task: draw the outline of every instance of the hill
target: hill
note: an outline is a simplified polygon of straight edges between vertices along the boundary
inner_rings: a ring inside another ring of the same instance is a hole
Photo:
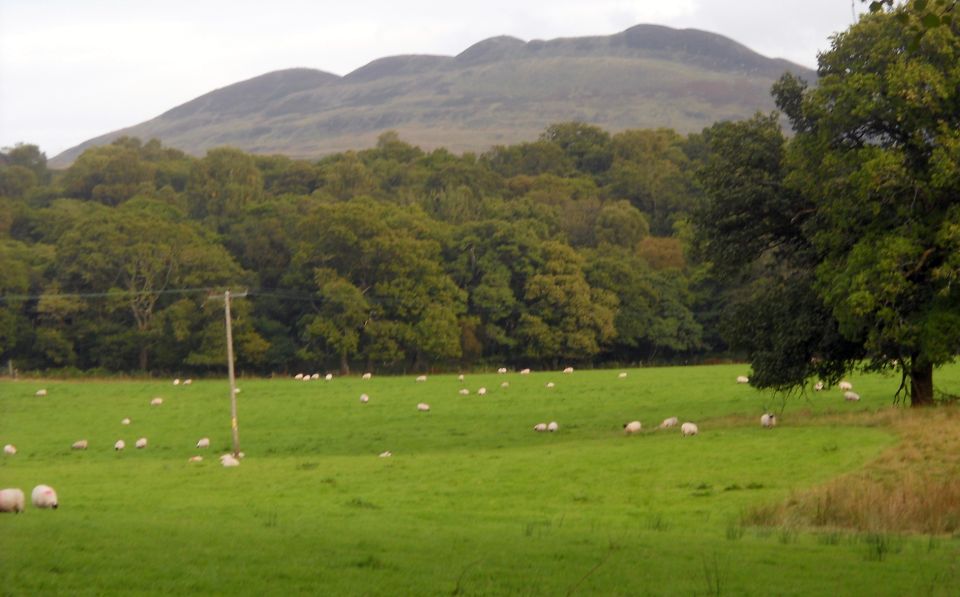
[[[207,93],[146,122],[94,138],[64,152],[50,161],[55,168],[68,165],[85,149],[125,135],[160,139],[163,143],[199,156],[212,147],[228,145],[256,153],[278,153],[299,157],[316,157],[333,152],[370,147],[384,130],[397,130],[403,139],[426,148],[446,147],[453,151],[483,151],[493,145],[533,139],[551,123],[576,120],[598,125],[613,132],[630,128],[670,127],[684,133],[696,131],[717,121],[742,118],[774,107],[768,89],[785,70],[814,82],[816,72],[784,60],[767,58],[726,37],[699,30],[638,25],[616,35],[529,41],[503,36],[480,41],[456,56],[403,55],[378,59],[342,77],[313,69],[301,68],[272,72]]]

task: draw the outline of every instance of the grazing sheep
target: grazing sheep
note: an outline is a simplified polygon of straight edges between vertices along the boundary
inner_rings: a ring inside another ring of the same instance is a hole
[[[427,380],[427,376],[425,375],[421,375],[415,378],[416,383],[417,382],[424,382]]]
[[[40,397],[47,396],[47,390],[45,389],[40,389],[35,392],[35,397]]]
[[[763,428],[772,428],[776,426],[777,422],[775,414],[771,413],[764,413],[761,417],[760,421]]]
[[[691,422],[686,422],[681,425],[681,431],[682,437],[697,435],[699,431],[698,426]]]
[[[369,396],[365,393],[360,395],[359,400],[360,402],[366,404],[369,400]]]
[[[464,387],[457,392],[461,395],[469,395],[470,391]]]
[[[368,380],[372,378],[372,373],[370,372],[366,372],[361,376],[363,380]]]
[[[18,488],[5,488],[0,491],[0,512],[7,512],[20,513],[24,511],[25,498],[22,490]]]
[[[77,441],[72,444],[72,450],[86,450],[88,447],[88,442],[85,438]]]
[[[739,384],[745,384],[749,383],[749,378],[746,376],[738,376],[735,381]]]
[[[819,392],[823,390],[824,386],[824,382],[820,381],[817,381],[813,387],[814,390]]]
[[[380,459],[381,458],[385,458],[392,457],[392,453],[389,451],[385,451],[379,454]]]
[[[333,376],[334,377],[332,373],[327,373],[325,376],[325,380],[328,381],[329,381],[333,380]]]
[[[151,400],[150,405],[153,406],[158,406],[163,404],[163,399],[160,397],[156,397]]]
[[[482,387],[477,390],[477,394],[481,396],[485,395],[487,392],[486,388],[484,387]]]
[[[425,403],[418,403],[417,407],[418,411],[422,411],[425,412],[430,410],[430,408],[429,404]]]
[[[539,432],[543,432],[547,431],[547,424],[545,423],[539,423],[534,426],[534,431]]]
[[[5,454],[10,455],[14,455],[18,452],[15,446],[11,444],[6,444],[3,450]]]
[[[627,376],[627,372],[621,372],[618,374],[618,378],[621,379],[626,378]]]
[[[181,382],[179,378],[177,378],[173,380],[173,385],[179,385]]]
[[[546,383],[545,387],[549,389],[555,387],[555,385],[553,382],[549,382],[547,383]]]
[[[465,379],[463,374],[459,374],[461,375],[458,375],[458,381],[463,382],[464,380]]]
[[[529,375],[531,372],[532,371],[528,368],[524,368],[526,369],[522,369],[519,373],[522,375]]]
[[[199,439],[196,445],[197,448],[208,448],[210,445],[210,439],[206,437]]]
[[[302,381],[307,382],[311,381],[312,377],[308,374],[302,377]]]
[[[844,393],[844,399],[848,401],[858,401],[860,400],[860,396],[856,393],[851,391],[847,391],[845,392]]]
[[[299,373],[294,376],[294,379],[299,381],[304,379],[304,375],[303,373]]]
[[[192,457],[188,459],[188,462],[201,462],[203,459],[203,457],[198,455]]]
[[[122,439],[115,442],[114,447],[115,451],[120,451],[125,449],[125,443]]]
[[[188,379],[190,378],[186,379],[183,382],[184,385],[191,385],[192,383],[192,379]]]
[[[642,425],[640,421],[632,421],[623,425],[624,431],[627,435],[639,433],[642,429]]]
[[[147,439],[142,437],[138,439],[137,439],[135,443],[135,447],[138,449],[142,449],[146,447],[147,445]]]
[[[231,454],[225,454],[220,457],[221,463],[223,467],[236,467],[240,465],[239,460]]]
[[[503,374],[507,373],[507,369],[503,367],[502,367],[497,370],[498,375],[499,374]]]
[[[124,425],[130,425],[131,423],[131,419],[129,418],[125,418],[121,420],[121,424]]]
[[[54,509],[58,509],[58,501],[56,492],[50,486],[44,485],[38,485],[33,489],[31,497],[33,505],[38,508],[45,509],[49,508]]]
[[[572,367],[566,367],[562,372],[565,374],[571,374],[574,372],[574,368]]]
[[[550,432],[557,432],[559,427],[557,422],[555,421],[551,421],[547,426],[547,431]]]
[[[660,429],[665,429],[675,427],[679,422],[677,417],[669,417],[662,422],[659,426]]]
[[[851,383],[847,381],[843,380],[845,381],[841,381],[838,385],[838,388],[842,391],[849,391],[853,389],[853,387]]]
[[[509,382],[505,381],[503,382],[502,382],[500,387],[502,388],[506,388],[509,387]]]
[[[241,390],[239,387],[234,389],[234,394],[238,394],[242,391]]]
[[[320,374],[315,372],[314,374],[310,375],[305,375],[305,378],[309,378],[311,380],[319,380],[320,376]]]

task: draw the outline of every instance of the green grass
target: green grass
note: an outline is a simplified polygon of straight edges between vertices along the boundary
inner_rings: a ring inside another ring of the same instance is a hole
[[[240,439],[247,456],[238,469],[222,469],[215,458],[230,447],[228,389],[222,380],[175,387],[167,381],[94,382],[0,381],[0,444],[17,444],[18,455],[0,458],[0,486],[25,489],[47,482],[58,490],[61,509],[0,515],[0,595],[153,593],[430,595],[557,594],[652,595],[699,594],[857,595],[956,594],[960,591],[960,538],[743,526],[741,513],[860,469],[898,442],[895,432],[867,413],[860,424],[828,413],[887,409],[898,379],[876,376],[851,378],[863,401],[845,404],[836,389],[787,402],[777,430],[760,430],[759,414],[780,401],[732,381],[745,366],[633,369],[620,380],[614,371],[467,376],[467,388],[488,387],[488,396],[459,396],[456,376],[433,376],[423,384],[408,377],[302,382],[291,380],[240,380]],[[678,431],[652,431],[668,415],[698,422],[702,434],[682,440]],[[937,371],[938,386],[960,389],[960,366]],[[151,440],[147,450],[112,451],[113,441],[123,437],[129,446],[141,435]],[[645,433],[625,438],[621,425],[634,418],[643,421]],[[532,425],[555,420],[561,425],[557,434],[533,433]],[[85,437],[91,444],[86,452],[71,452],[70,443]],[[214,441],[209,452],[192,448],[202,435]],[[166,399],[161,407],[148,406],[153,395]],[[430,413],[416,412],[420,401],[431,403]],[[32,395],[42,386],[50,392],[44,399]],[[358,402],[361,391],[371,395],[367,406]],[[186,460],[204,452],[202,464]]]

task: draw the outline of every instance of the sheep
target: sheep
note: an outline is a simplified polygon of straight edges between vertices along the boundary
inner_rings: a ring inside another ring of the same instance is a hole
[[[675,427],[679,422],[677,417],[669,417],[662,422],[659,426],[660,429],[665,429]]]
[[[500,384],[501,389],[502,388],[508,388],[509,386],[509,382],[505,381]]]
[[[234,389],[234,394],[237,394],[241,393],[241,388],[238,387]]]
[[[88,447],[88,440],[82,439],[75,442],[71,446],[73,450],[86,450]]]
[[[845,392],[844,393],[844,399],[848,401],[858,401],[860,400],[860,396],[856,393],[851,391],[847,391]]]
[[[531,372],[532,371],[528,368],[526,368],[519,371],[520,375],[529,375]]]
[[[482,387],[477,390],[477,394],[481,396],[484,396],[487,392],[486,388],[484,387]]]
[[[31,495],[33,505],[38,508],[45,509],[49,508],[54,509],[58,509],[58,501],[56,492],[49,486],[40,484],[34,488]]]
[[[304,374],[303,373],[299,373],[294,376],[294,379],[298,381],[303,380],[304,376]]]
[[[424,382],[427,380],[427,376],[425,375],[419,375],[421,376],[417,376],[415,379],[416,382]]]
[[[853,387],[851,383],[847,381],[843,381],[839,382],[838,387],[841,391],[849,391],[853,389]]]
[[[191,385],[192,383],[192,379],[188,379],[190,378],[186,379],[183,382],[184,385]]]
[[[158,406],[163,404],[163,399],[160,397],[156,397],[151,400],[150,405],[153,406]]]
[[[15,446],[11,444],[6,444],[3,449],[4,453],[8,455],[14,455],[18,452]]]
[[[461,375],[458,375],[458,381],[463,382],[465,378],[463,374],[459,374]]]
[[[698,426],[691,422],[686,422],[681,425],[681,431],[682,437],[697,435],[699,431]]]
[[[503,374],[507,373],[507,369],[504,367],[500,367],[502,368],[498,368],[497,373],[499,374]]]
[[[310,375],[309,374],[309,379],[312,380],[319,380],[320,376],[320,374],[316,372],[314,374]]]
[[[430,410],[430,408],[429,404],[425,403],[418,403],[417,407],[418,411],[420,411],[425,412]]]
[[[544,386],[549,389],[556,387],[555,386],[555,384],[553,382],[549,382]]]
[[[181,381],[179,378],[177,378],[173,380],[173,385],[180,385]]]
[[[125,444],[124,440],[120,439],[115,442],[114,447],[115,451],[120,451],[125,449]]]
[[[203,459],[203,457],[198,455],[197,456],[193,456],[187,460],[189,461],[187,462],[201,462]]]
[[[324,381],[329,381],[333,380],[333,376],[334,377],[332,373],[327,373],[324,378],[326,380]]]
[[[741,384],[748,384],[750,379],[746,376],[738,376],[736,379],[736,383]]]
[[[380,459],[381,458],[385,458],[392,457],[392,453],[389,451],[385,451],[379,454]]]
[[[547,431],[550,432],[557,432],[559,427],[557,422],[555,421],[551,421],[547,426]]]
[[[547,424],[545,423],[539,423],[534,426],[534,431],[539,432],[543,432],[547,431]]]
[[[121,424],[124,425],[130,425],[131,423],[131,419],[129,418],[125,418],[121,420]]]
[[[457,392],[461,395],[469,395],[470,391],[466,388],[462,388]]]
[[[771,428],[775,427],[777,423],[775,414],[771,413],[764,413],[761,417],[760,421],[763,428]]]
[[[814,384],[813,389],[816,391],[822,391],[824,387],[824,382],[822,381],[818,381]]]
[[[372,373],[370,372],[366,372],[360,377],[364,380],[368,380],[372,378]]]
[[[38,397],[42,397],[47,396],[47,390],[45,389],[40,389],[35,392],[35,396]]]
[[[312,377],[308,374],[302,378],[302,381],[307,382],[311,381]]]
[[[225,454],[220,457],[221,463],[223,467],[236,467],[240,465],[239,460],[231,454]]]
[[[147,445],[147,439],[143,437],[140,438],[135,441],[135,447],[138,449],[142,449],[146,447]]]
[[[642,425],[640,421],[635,420],[624,424],[623,427],[625,433],[629,435],[638,433],[642,430]]]
[[[24,511],[25,498],[22,490],[18,488],[5,488],[0,491],[0,512],[7,512],[20,513]]]
[[[618,378],[621,379],[626,378],[627,376],[627,372],[621,372],[618,374]]]
[[[567,368],[563,369],[562,373],[567,374],[571,374],[574,372],[574,368],[572,367],[565,367]]]
[[[206,437],[199,439],[196,445],[196,448],[208,448],[210,445],[210,439]]]
[[[368,403],[369,399],[369,396],[364,393],[360,395],[359,400],[362,403]]]

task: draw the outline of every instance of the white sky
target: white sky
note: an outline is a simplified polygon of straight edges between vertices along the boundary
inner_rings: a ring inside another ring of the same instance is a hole
[[[488,37],[507,34],[524,40],[593,35],[611,35],[641,22],[701,29],[725,35],[764,55],[784,58],[815,68],[817,53],[829,48],[829,36],[852,25],[855,11],[865,10],[860,0],[489,0],[463,3],[447,0],[0,0],[0,148],[20,142],[35,143],[50,157],[89,138],[141,122],[214,89],[278,69],[304,66],[343,75],[379,57],[401,54],[455,54]]]

